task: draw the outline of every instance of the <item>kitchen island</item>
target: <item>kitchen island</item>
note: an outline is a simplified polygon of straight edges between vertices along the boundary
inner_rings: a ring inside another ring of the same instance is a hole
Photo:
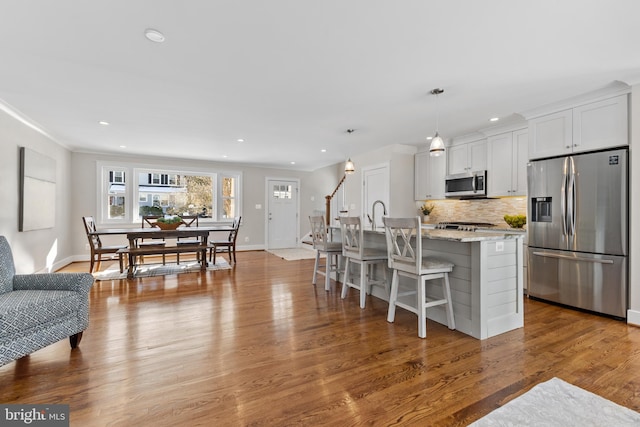
[[[475,232],[422,228],[423,254],[452,262],[454,267],[450,277],[450,281],[456,330],[479,339],[484,339],[524,326],[523,307],[523,244],[524,234],[516,234],[497,232]],[[366,243],[373,246],[386,247],[385,233],[381,230],[374,231],[366,230],[364,238]],[[427,318],[446,325],[446,315],[443,305],[427,309]],[[434,286],[427,283],[427,295],[436,298],[441,298],[439,292],[440,286]],[[374,288],[371,294],[388,302],[388,296],[383,288]],[[400,288],[415,288],[415,283],[401,276],[400,281]],[[339,237],[339,229],[334,235]],[[381,270],[375,275],[382,275]],[[387,277],[392,277],[389,271]]]

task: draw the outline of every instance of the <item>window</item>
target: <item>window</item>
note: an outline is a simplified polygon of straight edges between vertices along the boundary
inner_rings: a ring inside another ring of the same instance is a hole
[[[110,182],[115,183],[123,183],[125,182],[124,175],[125,177],[125,172],[123,171],[119,171],[115,170],[117,171],[110,171]]]
[[[126,192],[125,171],[120,168],[108,168],[105,172],[106,182],[104,182],[103,191],[103,196],[102,200],[106,200],[106,209],[105,216],[107,220],[124,220],[126,212]]]
[[[222,219],[232,219],[240,215],[237,215],[236,202],[236,190],[237,192],[236,178],[232,176],[224,176],[221,178],[222,186],[221,196],[222,202]]]
[[[156,185],[160,185],[161,183],[161,178],[160,174],[148,174],[148,179],[147,183],[149,184]]]
[[[292,186],[290,185],[274,185],[273,192],[273,197],[276,199],[291,199],[292,197]]]
[[[102,180],[100,204],[99,208],[100,216],[99,222],[124,223],[137,223],[142,215],[196,215],[205,220],[226,222],[240,215],[240,173],[219,173],[187,171],[151,170],[131,165],[124,167],[98,164],[98,174]],[[135,177],[133,182],[125,183],[126,175]]]

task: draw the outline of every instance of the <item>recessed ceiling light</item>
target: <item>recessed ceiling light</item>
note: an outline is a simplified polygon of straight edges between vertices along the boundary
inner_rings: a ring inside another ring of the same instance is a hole
[[[499,121],[499,117],[493,117],[489,119],[490,122],[494,122]]]
[[[104,121],[99,121],[99,124],[105,126],[107,126],[111,123]]]
[[[296,162],[295,161],[291,161],[290,164],[294,165]]]
[[[430,136],[426,137],[426,140],[432,140],[433,138],[433,136]]]
[[[153,42],[157,43],[161,43],[165,41],[165,36],[160,32],[154,29],[146,29],[144,34],[147,39]]]
[[[240,142],[244,142],[244,139],[240,138],[236,140],[238,141],[236,142],[242,143]]]
[[[324,153],[328,150],[325,149],[321,149],[321,152]]]
[[[223,158],[227,158],[229,156],[225,155],[222,155]]]
[[[123,149],[126,148],[126,145],[120,145],[119,147]]]

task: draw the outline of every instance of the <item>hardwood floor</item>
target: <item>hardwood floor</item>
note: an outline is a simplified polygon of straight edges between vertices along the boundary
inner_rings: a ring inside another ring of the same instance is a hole
[[[543,381],[557,377],[640,412],[640,329],[618,321],[525,300],[525,328],[480,341],[429,321],[426,340],[418,339],[416,316],[399,308],[394,325],[386,322],[386,302],[370,297],[364,310],[359,309],[358,292],[351,290],[346,300],[339,299],[340,283],[327,293],[321,285],[311,286],[313,260],[286,261],[266,252],[240,252],[235,269],[136,279],[96,282],[91,293],[91,320],[78,349],[71,352],[67,339],[0,368],[0,400],[4,403],[69,403],[72,426],[170,426],[399,425],[467,425]],[[88,271],[88,263],[74,263],[64,271]]]

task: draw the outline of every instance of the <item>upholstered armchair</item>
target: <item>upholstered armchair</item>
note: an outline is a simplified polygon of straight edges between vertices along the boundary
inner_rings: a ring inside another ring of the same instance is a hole
[[[15,267],[10,247],[5,237],[0,235],[0,366],[68,337],[72,349],[77,347],[81,339],[83,331],[87,328],[89,319],[89,292],[94,280],[93,275],[85,273],[15,274]]]

